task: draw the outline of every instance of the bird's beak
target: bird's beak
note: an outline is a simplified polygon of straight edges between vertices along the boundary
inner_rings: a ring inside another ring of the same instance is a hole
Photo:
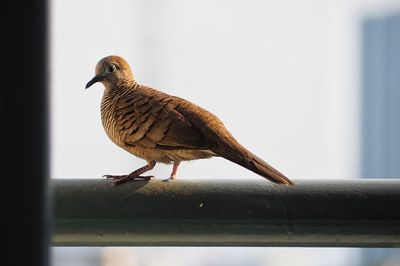
[[[103,80],[103,77],[98,75],[95,76],[86,84],[85,89],[87,89],[93,85],[94,84],[98,82]]]

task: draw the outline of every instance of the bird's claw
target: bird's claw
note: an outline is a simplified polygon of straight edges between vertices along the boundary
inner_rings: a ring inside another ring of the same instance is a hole
[[[127,177],[127,175],[103,175],[102,177],[107,179],[111,179],[116,180],[122,179]]]
[[[127,175],[123,176],[119,176],[105,175],[104,177],[108,178],[106,179],[111,179],[113,180],[112,185],[115,186],[125,183],[133,181],[148,181],[155,177],[153,176],[133,176]]]

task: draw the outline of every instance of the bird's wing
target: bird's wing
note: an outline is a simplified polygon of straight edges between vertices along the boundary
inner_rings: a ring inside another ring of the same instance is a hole
[[[208,150],[210,145],[202,132],[191,122],[189,118],[178,111],[180,106],[185,100],[158,92],[153,95],[147,91],[145,93],[135,94],[134,97],[124,97],[120,101],[119,107],[116,111],[117,129],[121,133],[125,145],[140,146],[147,148],[155,148],[169,150],[179,150],[183,149],[192,150]]]

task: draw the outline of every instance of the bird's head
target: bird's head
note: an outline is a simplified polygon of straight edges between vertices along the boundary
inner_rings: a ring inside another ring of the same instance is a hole
[[[87,89],[94,84],[98,82],[102,82],[106,87],[112,87],[112,85],[124,84],[125,85],[131,85],[135,82],[129,65],[122,57],[113,55],[112,56],[108,56],[100,60],[97,64],[95,70],[95,76],[86,84],[85,88]]]

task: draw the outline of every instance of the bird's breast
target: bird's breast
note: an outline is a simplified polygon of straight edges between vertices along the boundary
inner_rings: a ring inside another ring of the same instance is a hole
[[[115,116],[117,105],[113,98],[105,93],[102,100],[101,107],[101,119],[103,127],[107,135],[113,142],[119,146],[123,146],[123,139],[121,138],[121,134],[118,131],[117,124],[118,120]]]

